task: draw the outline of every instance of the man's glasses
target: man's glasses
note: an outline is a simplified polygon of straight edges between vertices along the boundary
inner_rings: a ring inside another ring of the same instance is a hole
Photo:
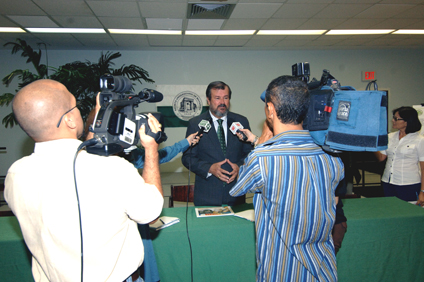
[[[77,105],[73,107],[64,113],[60,118],[58,124],[57,122],[57,127],[58,129],[64,116],[70,112],[74,109],[79,107],[80,106],[80,102],[79,102],[76,104]]]
[[[395,117],[394,115],[393,117],[392,117],[394,121],[403,120],[405,119]]]

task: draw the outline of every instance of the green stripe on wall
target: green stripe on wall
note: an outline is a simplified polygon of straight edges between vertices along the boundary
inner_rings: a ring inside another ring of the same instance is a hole
[[[174,127],[187,127],[188,125],[188,121],[184,121],[180,119],[174,114],[172,106],[157,106],[157,111],[161,113],[164,118],[164,126],[165,128]],[[208,106],[203,106],[202,110],[202,114],[203,113],[208,110]]]

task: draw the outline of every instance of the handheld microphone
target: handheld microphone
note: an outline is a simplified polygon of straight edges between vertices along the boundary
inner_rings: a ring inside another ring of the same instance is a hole
[[[143,101],[152,103],[159,102],[163,100],[163,94],[157,91],[150,89],[148,89],[146,88],[139,92],[138,97]]]
[[[210,120],[201,120],[199,124],[198,125],[200,129],[196,136],[196,137],[199,136],[205,132],[207,133],[210,129],[211,127]]]
[[[236,133],[238,133],[242,134],[243,138],[243,141],[246,141],[247,140],[247,136],[239,129],[243,129],[244,128],[242,124],[239,122],[233,122],[231,125],[230,129],[233,134],[236,135]]]

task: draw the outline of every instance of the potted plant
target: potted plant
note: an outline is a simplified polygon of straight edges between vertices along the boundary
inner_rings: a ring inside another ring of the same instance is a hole
[[[123,65],[119,68],[113,68],[114,64],[112,61],[122,56],[119,52],[111,52],[101,53],[99,60],[95,63],[88,61],[83,62],[79,61],[75,61],[55,68],[44,64],[40,62],[42,54],[41,50],[36,51],[29,45],[25,41],[18,38],[15,42],[7,42],[4,46],[12,45],[12,55],[21,52],[21,56],[27,58],[27,63],[32,63],[35,69],[35,73],[28,70],[18,69],[13,71],[2,79],[3,84],[8,87],[16,76],[20,80],[17,91],[28,84],[39,79],[52,79],[60,82],[65,85],[81,105],[80,110],[84,121],[95,104],[95,97],[99,90],[99,77],[105,74],[110,74],[116,76],[126,76],[132,81],[139,81],[142,85],[142,81],[152,83],[155,81],[150,79],[147,71],[140,67],[132,64],[128,66]],[[0,106],[9,105],[12,101],[15,94],[9,93],[0,94]],[[3,118],[2,123],[7,128],[8,126],[12,127],[17,124],[13,112]]]

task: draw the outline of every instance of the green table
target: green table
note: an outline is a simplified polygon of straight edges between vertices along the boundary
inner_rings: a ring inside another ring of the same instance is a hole
[[[232,216],[227,216],[203,218],[197,218],[193,207],[189,207],[186,220],[186,207],[164,209],[161,215],[178,217],[180,222],[157,232],[151,231],[161,282],[191,281],[191,271],[190,248],[186,230],[186,222],[188,222],[188,227],[192,253],[193,267],[193,281],[211,282],[222,281],[244,282],[255,281],[256,264],[255,255],[255,238],[254,223],[244,219]],[[234,208],[234,212],[254,207],[251,205],[245,205]]]
[[[388,198],[375,198],[349,199],[343,200],[345,213],[347,218],[348,229],[337,257],[339,282],[391,281],[395,282],[404,281],[424,281],[424,209],[393,197]]]
[[[18,222],[14,216],[8,216],[6,217],[0,217],[0,281],[5,282],[13,282],[20,281],[24,282],[29,281],[33,281],[31,270],[31,255],[24,242],[22,234]]]
[[[337,256],[339,282],[412,281],[424,281],[424,209],[395,198],[367,198],[363,199],[343,199],[345,213],[348,219],[348,228],[342,247]],[[255,235],[253,222],[234,217],[197,218],[191,206],[188,211],[188,222],[193,258],[193,282],[214,281],[255,281]],[[157,262],[162,282],[188,282],[191,276],[190,247],[187,240],[185,208],[170,208],[163,211],[162,215],[179,217],[182,222],[157,232],[152,232]],[[0,217],[0,273],[1,281],[32,281],[29,255],[24,243],[15,217]]]

